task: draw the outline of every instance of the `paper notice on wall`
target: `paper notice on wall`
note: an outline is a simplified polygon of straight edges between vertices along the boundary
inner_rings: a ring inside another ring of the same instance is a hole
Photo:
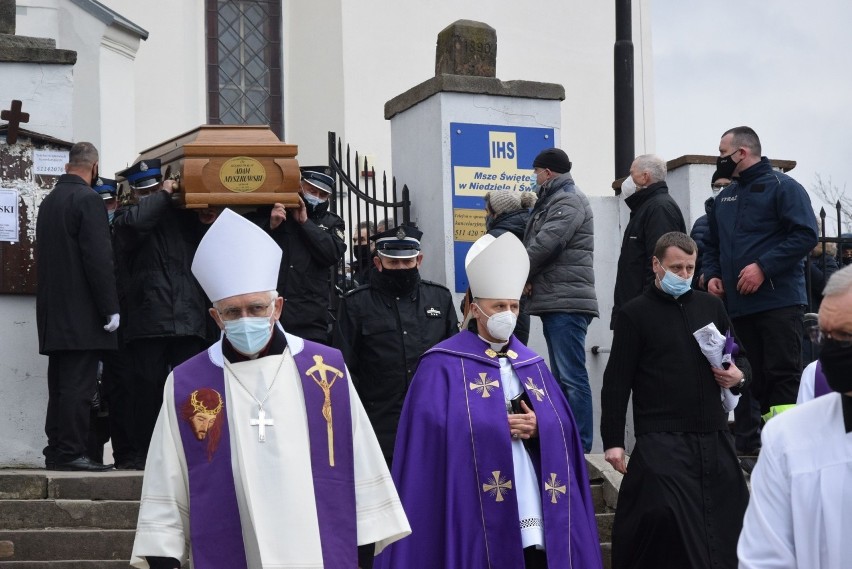
[[[19,198],[17,190],[12,188],[0,188],[0,242],[19,242],[19,225],[18,204]]]
[[[69,151],[39,150],[33,150],[33,175],[48,175],[59,176],[65,174],[65,166],[69,159]]]

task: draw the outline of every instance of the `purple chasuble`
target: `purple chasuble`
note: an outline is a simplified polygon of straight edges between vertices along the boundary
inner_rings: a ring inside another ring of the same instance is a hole
[[[814,398],[820,397],[833,392],[833,391],[828,384],[824,373],[822,370],[821,362],[817,361],[815,368],[814,387]]]
[[[377,568],[440,567],[447,569],[516,569],[524,565],[510,432],[497,355],[476,335],[465,330],[424,353],[403,406],[395,448],[392,475],[412,528],[412,535],[389,546],[377,559]],[[513,337],[508,347],[509,361],[521,382],[537,418],[538,436],[528,447],[536,471],[541,499],[545,546],[549,568],[601,568],[602,561],[595,517],[580,438],[566,399],[541,358]]]
[[[225,567],[239,569],[247,566],[232,466],[223,369],[211,361],[206,350],[174,369],[175,403],[188,470],[190,497],[190,539],[194,568],[201,569]],[[294,358],[304,390],[314,488],[324,568],[350,568],[357,566],[357,535],[354,478],[353,445],[349,391],[343,359],[339,351],[305,340],[304,347]],[[197,433],[206,428],[203,440]]]

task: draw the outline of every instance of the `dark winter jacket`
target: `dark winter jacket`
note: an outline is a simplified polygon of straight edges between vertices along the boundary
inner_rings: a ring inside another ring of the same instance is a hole
[[[690,233],[690,237],[695,241],[698,249],[697,254],[696,264],[693,281],[693,288],[698,288],[699,279],[702,273],[702,257],[705,247],[705,243],[708,237],[709,231],[709,226],[708,215],[713,206],[715,196],[707,198],[704,203],[705,209],[705,214],[698,218],[695,222]]]
[[[618,263],[614,294],[614,304],[610,328],[614,329],[618,310],[630,300],[642,294],[644,288],[654,282],[652,267],[653,252],[657,241],[663,234],[673,231],[686,232],[685,222],[680,209],[669,193],[665,181],[652,184],[625,199],[625,203],[631,210],[630,219],[625,229]]]
[[[818,312],[823,297],[822,293],[828,280],[839,268],[836,258],[833,254],[822,253],[816,256],[810,256],[807,266],[809,270],[810,292],[810,299],[809,312]]]
[[[636,435],[654,432],[710,432],[728,430],[727,415],[722,408],[720,388],[714,378],[710,364],[693,336],[694,332],[712,322],[722,334],[733,328],[721,300],[701,291],[690,291],[676,299],[651,285],[638,297],[624,305],[617,319],[611,354],[604,375],[601,397],[601,432],[604,448],[624,447],[626,411],[631,391],[633,398],[633,413]],[[744,349],[734,361],[749,382],[752,374]]]
[[[281,248],[283,253],[279,272],[277,290],[284,299],[284,307],[280,321],[287,332],[303,338],[329,344],[331,315],[329,311],[332,292],[331,283],[332,269],[343,257],[346,247],[344,240],[344,222],[339,216],[328,210],[328,201],[311,210],[305,223],[300,224],[290,214],[275,230],[270,230],[269,221],[270,208],[263,208],[259,213],[261,224]]]
[[[342,352],[354,384],[371,422],[385,457],[389,460],[392,456],[397,427],[403,403],[420,356],[434,345],[458,332],[458,321],[451,294],[447,288],[438,284],[421,280],[408,295],[398,297],[383,286],[383,280],[375,273],[369,284],[359,287],[346,294],[340,303],[333,345]]]
[[[191,271],[191,264],[198,245],[207,227],[200,222],[195,212],[173,207],[170,194],[162,190],[140,200],[138,204],[120,207],[116,212],[113,224],[114,242],[127,274],[126,308],[122,313],[123,339],[128,342],[143,338],[182,336],[194,336],[209,340],[208,315],[209,302]]]
[[[56,185],[40,205],[36,225],[36,259],[37,281],[36,312],[40,354],[66,350],[111,350],[117,347],[116,333],[106,332],[103,328],[111,315],[119,312],[107,215],[101,198],[80,176],[65,174],[60,177]]]
[[[576,187],[570,173],[565,173],[546,183],[539,192],[539,198],[532,211],[525,230],[523,241],[530,259],[529,283],[533,286],[527,308],[530,314],[565,312],[583,313],[598,316],[598,305],[596,296],[593,265],[594,239],[593,213],[587,197]]]
[[[705,282],[715,277],[721,278],[724,286],[728,311],[732,318],[790,306],[807,304],[803,265],[805,258],[817,243],[818,236],[815,218],[808,195],[802,186],[789,176],[774,170],[765,156],[761,161],[747,169],[717,196],[714,207],[708,216],[710,231],[703,259]],[[748,295],[741,295],[736,289],[739,274],[744,267],[755,262],[760,266],[766,278],[756,292]]]

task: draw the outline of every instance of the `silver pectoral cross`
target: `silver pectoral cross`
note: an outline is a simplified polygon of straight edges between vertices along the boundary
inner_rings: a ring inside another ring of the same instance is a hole
[[[266,440],[265,426],[274,426],[274,421],[271,417],[267,419],[265,411],[261,405],[258,411],[258,419],[250,419],[250,426],[258,426],[258,438],[259,442],[265,442]]]

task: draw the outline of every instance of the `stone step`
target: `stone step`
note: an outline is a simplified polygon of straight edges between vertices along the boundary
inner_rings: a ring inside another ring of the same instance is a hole
[[[57,528],[135,529],[139,508],[139,502],[107,500],[102,501],[80,500],[0,500],[0,529],[9,530]]]
[[[0,563],[0,567],[5,568],[7,563],[15,561],[92,560],[124,561],[126,567],[131,554],[135,530],[71,529],[50,529],[36,530],[28,529],[26,530],[0,530],[0,542],[12,542],[12,555],[4,557]]]
[[[100,473],[91,473],[21,470],[0,470],[0,499],[25,500],[51,499],[92,500],[124,500],[139,501],[141,494],[143,472],[138,471],[112,471]]]
[[[599,513],[595,515],[599,534],[599,539],[602,544],[611,542],[612,529],[615,513]]]
[[[590,486],[591,495],[594,508],[595,513],[604,513],[608,511],[604,498],[603,484],[600,482],[591,482]]]
[[[602,543],[601,545],[603,564],[603,569],[612,569],[611,550],[611,543]]]

